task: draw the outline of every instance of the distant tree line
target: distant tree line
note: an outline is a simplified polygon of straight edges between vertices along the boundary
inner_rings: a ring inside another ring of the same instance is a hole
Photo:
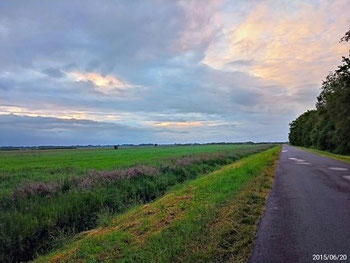
[[[316,110],[310,110],[300,115],[297,119],[290,123],[289,142],[293,145],[308,147],[312,147],[333,152],[344,154],[350,154],[350,50],[349,57],[342,57],[342,64],[333,72],[328,75],[322,85],[321,92],[317,98]],[[350,42],[350,29],[340,41]]]
[[[105,145],[82,145],[60,146],[21,146],[17,147],[13,146],[0,146],[0,151],[28,150],[45,150],[66,149],[70,149],[91,148],[111,148],[118,149],[122,148],[143,147],[150,147],[173,146],[184,146],[219,145],[244,145],[267,144],[282,144],[288,142],[280,142],[282,141],[275,142],[271,141],[261,142],[253,142],[249,141],[247,142],[221,142],[199,143],[183,143],[163,144],[153,143],[131,144],[127,144]]]

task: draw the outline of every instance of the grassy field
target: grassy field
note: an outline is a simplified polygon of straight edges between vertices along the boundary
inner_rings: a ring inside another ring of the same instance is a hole
[[[350,156],[348,155],[343,155],[331,153],[332,152],[323,151],[316,149],[303,147],[299,147],[299,148],[315,153],[323,156],[328,157],[341,161],[348,163],[350,163]]]
[[[1,169],[0,184],[1,193],[0,200],[0,262],[17,262],[30,260],[36,255],[44,253],[66,242],[67,238],[107,222],[114,215],[119,214],[136,205],[147,203],[163,195],[170,187],[195,178],[200,175],[206,174],[246,156],[266,150],[273,145],[214,145],[206,146],[140,148],[113,150],[71,150],[2,152]]]
[[[165,160],[169,158],[176,158],[187,155],[221,152],[229,152],[235,150],[247,149],[257,147],[254,145],[205,145],[201,146],[179,146],[122,148],[117,150],[100,148],[63,150],[31,150],[9,151],[0,151],[0,196],[11,191],[15,187],[26,181],[47,181],[66,178],[72,176],[84,175],[89,169],[104,170],[112,170],[118,168],[123,168],[143,164],[157,165]]]
[[[6,171],[13,171],[25,169],[56,169],[60,167],[72,167],[82,169],[114,169],[117,167],[126,167],[141,163],[153,163],[165,158],[172,157],[178,157],[183,155],[203,153],[208,153],[220,151],[228,151],[245,148],[254,148],[256,145],[211,145],[189,146],[169,146],[147,147],[139,147],[121,148],[117,150],[109,148],[94,148],[82,149],[60,150],[30,150],[8,151],[0,151],[0,167]]]
[[[280,151],[279,146],[266,151],[244,158],[236,163],[225,166],[221,169],[210,174],[187,182],[174,188],[163,197],[149,204],[140,206],[116,217],[106,226],[83,233],[73,242],[65,245],[65,247],[44,257],[37,259],[37,262],[246,262],[251,252],[259,218],[261,217],[269,190],[273,182],[273,177]]]

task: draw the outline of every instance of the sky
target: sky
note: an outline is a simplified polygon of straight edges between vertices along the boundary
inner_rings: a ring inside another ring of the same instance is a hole
[[[271,1],[217,0],[122,0],[118,1],[106,0],[20,1],[0,1],[0,146],[68,145],[142,143],[160,143],[264,141],[286,141],[288,137],[289,123],[305,110],[313,108],[324,78],[341,63],[341,55],[348,55],[348,46],[338,41],[350,27],[350,0],[306,1],[275,0]]]

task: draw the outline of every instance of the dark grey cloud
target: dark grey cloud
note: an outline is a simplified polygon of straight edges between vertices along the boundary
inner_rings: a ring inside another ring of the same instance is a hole
[[[48,76],[54,78],[61,78],[65,76],[65,75],[61,70],[51,67],[44,69],[42,72]]]
[[[202,142],[215,141],[216,136],[220,136],[223,141],[234,141],[247,140],[242,135],[238,124],[221,124],[214,126],[205,126],[197,127],[191,130],[182,130],[162,129],[150,127],[144,128],[93,121],[89,120],[63,119],[48,117],[35,117],[11,115],[0,115],[0,146],[20,146],[61,145],[113,144],[132,143],[162,143],[185,142]],[[265,131],[260,138],[260,140],[272,140]]]
[[[155,140],[154,135],[148,130],[122,125],[85,120],[49,118],[50,117],[34,117],[10,115],[0,115],[0,146],[8,146],[12,145],[16,146],[39,145],[74,145],[79,144],[83,145],[92,144],[109,144],[132,143],[139,143],[153,141]]]

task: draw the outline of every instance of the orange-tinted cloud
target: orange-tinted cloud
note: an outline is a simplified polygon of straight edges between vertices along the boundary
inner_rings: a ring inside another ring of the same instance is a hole
[[[210,46],[203,61],[207,65],[216,69],[227,70],[245,70],[253,75],[276,83],[288,85],[299,85],[310,83],[321,82],[325,75],[339,64],[341,56],[347,53],[347,46],[337,43],[348,27],[347,17],[343,9],[350,4],[345,1],[340,1],[329,3],[324,2],[318,6],[297,1],[293,6],[278,6],[268,0],[261,3],[253,9],[243,22],[237,25],[227,25],[226,33]],[[239,67],[234,61],[248,61],[251,63]]]
[[[158,127],[167,128],[188,128],[202,126],[203,124],[202,122],[198,121],[190,121],[188,122],[159,122],[154,124],[154,126]]]
[[[98,73],[94,72],[85,72],[73,71],[75,72],[70,72],[68,75],[74,79],[76,81],[90,82],[94,84],[95,90],[103,94],[107,95],[115,93],[119,91],[126,90],[127,90],[136,86],[134,86],[126,82],[115,76],[111,75],[102,75]]]
[[[50,117],[64,119],[68,119],[85,120],[87,119],[95,121],[117,122],[123,119],[122,114],[118,114],[110,112],[103,112],[89,111],[85,109],[77,110],[73,110],[58,108],[52,105],[46,109],[40,108],[42,109],[37,109],[20,106],[10,106],[0,105],[0,115],[5,115],[10,114],[22,116],[35,117]]]

